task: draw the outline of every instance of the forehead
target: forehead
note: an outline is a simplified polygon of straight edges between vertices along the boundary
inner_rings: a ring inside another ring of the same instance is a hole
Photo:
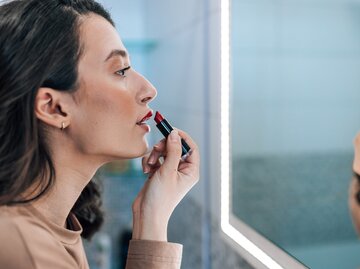
[[[80,38],[83,48],[83,59],[95,61],[104,62],[112,51],[117,50],[122,51],[126,51],[124,46],[119,35],[116,30],[107,20],[100,16],[95,14],[90,14],[83,19],[80,29]]]

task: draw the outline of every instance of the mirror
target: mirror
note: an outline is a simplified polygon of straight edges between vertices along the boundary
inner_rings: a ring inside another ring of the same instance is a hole
[[[230,55],[229,95],[222,93],[222,112],[226,106],[225,101],[229,101],[229,110],[222,113],[222,126],[228,126],[229,137],[228,152],[222,139],[222,157],[229,156],[230,171],[226,172],[226,163],[222,162],[222,180],[230,175],[229,185],[222,184],[222,219],[223,230],[241,237],[241,246],[266,268],[287,268],[292,262],[295,268],[342,269],[358,268],[360,264],[359,248],[360,244],[353,228],[348,208],[348,192],[353,154],[352,141],[359,128],[360,105],[360,1],[352,0],[331,1],[317,0],[279,1],[249,0],[233,0],[229,6],[230,24]],[[226,200],[223,196],[229,188],[229,215],[223,214]],[[226,68],[226,57],[223,39],[222,68]],[[223,70],[222,92],[227,87],[226,74]],[[222,38],[226,38],[226,30],[222,28]],[[222,12],[226,12],[227,6],[223,3]],[[223,16],[222,27],[227,25]],[[222,138],[227,136],[223,128]],[[275,267],[268,266],[273,262]]]

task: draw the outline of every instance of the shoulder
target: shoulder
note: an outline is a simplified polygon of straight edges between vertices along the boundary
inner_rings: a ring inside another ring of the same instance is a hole
[[[0,268],[6,268],[10,269],[21,268],[35,268],[28,248],[25,242],[17,221],[6,217],[0,216],[0,240],[1,244],[0,249]]]
[[[43,255],[47,253],[51,253],[57,257],[61,257],[60,261],[66,257],[62,252],[63,248],[61,244],[47,228],[38,220],[32,216],[11,214],[0,214],[0,268],[15,269],[49,268],[55,268],[53,263],[59,262],[50,255]],[[66,268],[64,267],[55,267],[58,268]]]
[[[73,255],[76,256],[78,252],[82,252],[80,234],[78,240],[69,243],[69,246],[63,239],[62,234],[48,226],[40,217],[35,215],[23,208],[12,208],[0,209],[0,268],[14,269],[53,268],[77,268]],[[9,266],[10,262],[13,265]]]
[[[38,238],[46,238],[52,235],[47,230],[42,227],[41,222],[39,222],[35,219],[28,216],[18,215],[4,214],[0,214],[0,240],[9,241],[10,244],[12,244],[11,240],[15,237],[20,240],[27,245],[30,242],[36,242]]]
[[[39,220],[33,216],[29,215],[19,214],[13,214],[5,215],[0,214],[0,242],[7,242],[11,245],[22,243],[22,249],[26,250],[28,253],[33,254],[35,250],[41,249],[45,251],[48,250],[48,251],[54,248],[58,248],[60,243],[54,236],[51,230]],[[14,242],[13,240],[14,238],[18,239]]]

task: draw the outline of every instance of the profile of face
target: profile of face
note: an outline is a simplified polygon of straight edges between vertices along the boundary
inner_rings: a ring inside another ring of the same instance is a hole
[[[80,29],[80,40],[83,50],[78,65],[78,77],[79,89],[72,94],[76,98],[67,98],[64,107],[69,118],[69,123],[66,127],[66,131],[74,143],[74,147],[82,154],[90,156],[97,156],[106,161],[117,159],[127,159],[142,156],[147,150],[148,146],[145,135],[149,132],[148,126],[136,124],[150,111],[149,102],[154,99],[157,93],[153,85],[131,67],[129,56],[115,28],[106,20],[102,17],[94,14],[90,14],[82,18]]]

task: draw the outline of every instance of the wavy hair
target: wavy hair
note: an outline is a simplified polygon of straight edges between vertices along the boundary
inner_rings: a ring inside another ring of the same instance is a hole
[[[78,90],[78,64],[82,54],[82,48],[80,34],[81,17],[94,13],[101,16],[114,25],[109,13],[98,3],[92,0],[13,0],[0,4],[0,154],[0,205],[11,205],[30,202],[39,198],[49,191],[54,184],[56,171],[52,160],[49,147],[46,141],[46,126],[35,117],[34,106],[35,98],[40,87],[48,87],[59,91],[74,92]],[[89,239],[100,227],[103,221],[103,212],[101,208],[101,198],[98,184],[93,178],[82,192],[71,211],[76,215],[83,227],[82,237]],[[24,191],[28,190],[30,186],[36,186],[36,191],[31,198],[24,200],[19,199]]]

